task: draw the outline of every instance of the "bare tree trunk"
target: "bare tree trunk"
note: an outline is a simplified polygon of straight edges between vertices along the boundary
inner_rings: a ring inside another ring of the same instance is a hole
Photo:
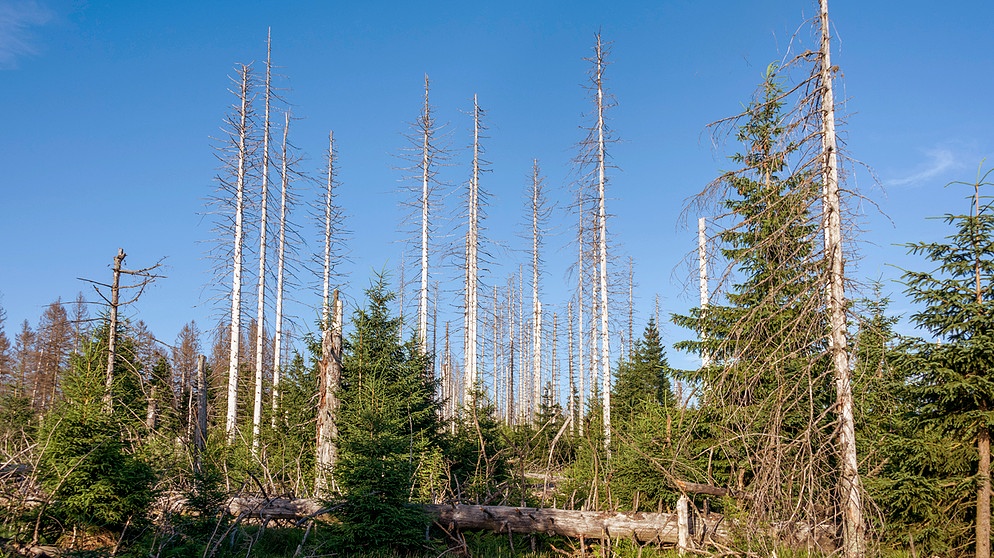
[[[541,341],[542,337],[541,308],[541,303],[539,299],[540,285],[540,257],[541,235],[546,213],[538,160],[534,158],[531,195],[532,239],[532,363],[532,421],[537,420],[541,397],[542,377],[541,366],[542,352]]]
[[[202,470],[202,455],[206,447],[207,431],[207,390],[206,367],[206,357],[203,355],[197,355],[196,378],[196,384],[195,425],[193,433],[194,467],[195,472],[200,473]]]
[[[838,163],[831,62],[830,57],[830,39],[827,0],[819,0],[821,36],[821,66],[820,70],[821,92],[823,172],[825,239],[825,255],[828,267],[830,338],[829,347],[834,365],[839,423],[840,473],[840,505],[842,509],[843,555],[847,558],[861,558],[865,553],[865,528],[862,515],[861,488],[856,450],[852,392],[847,341],[846,301],[844,291],[844,266],[841,225],[841,209],[838,176]]]
[[[607,456],[611,457],[610,370],[610,341],[609,322],[607,253],[606,172],[605,121],[604,116],[605,107],[603,87],[603,73],[605,65],[604,55],[600,34],[597,33],[595,55],[595,77],[597,109],[597,164],[598,188],[597,197],[598,203],[597,236],[598,240],[600,315],[601,370],[603,407],[604,443]]]
[[[426,74],[425,79],[425,96],[423,109],[419,122],[420,127],[419,131],[422,135],[422,156],[420,168],[422,172],[421,211],[421,246],[420,269],[421,277],[419,297],[418,332],[418,341],[422,354],[427,354],[427,334],[429,281],[429,206],[432,176],[431,172],[433,148],[431,144],[431,134],[434,128],[429,101],[429,80]]]
[[[268,210],[269,152],[271,85],[271,34],[267,39],[267,51],[264,102],[263,143],[262,162],[259,241],[259,271],[257,281],[257,323],[255,343],[255,376],[253,410],[252,451],[254,456],[258,454],[260,440],[264,373],[265,317],[266,258],[268,234]]]
[[[700,307],[702,314],[706,309],[709,302],[709,295],[707,265],[706,238],[706,221],[704,217],[698,218],[698,242],[700,297]],[[706,367],[710,365],[710,354],[706,348],[702,348],[701,353],[702,367]],[[658,305],[657,307],[657,328],[658,326]],[[702,332],[702,341],[704,341]]]
[[[250,84],[250,71],[248,65],[242,65],[240,69],[240,87],[239,91],[240,107],[238,111],[237,142],[236,197],[231,307],[229,360],[228,375],[226,422],[226,437],[229,444],[235,441],[237,426],[237,408],[241,322],[242,255],[244,236],[243,222],[244,216],[244,194],[247,168],[248,144],[248,128]]]
[[[573,309],[572,301],[567,303],[567,323],[568,353],[567,357],[568,361],[568,403],[567,407],[569,416],[571,421],[571,431],[576,433],[578,420],[576,413],[575,372],[574,351]]]
[[[287,218],[289,198],[289,174],[288,137],[290,121],[290,113],[286,111],[281,150],[281,193],[278,250],[277,259],[277,274],[275,310],[274,323],[274,355],[272,389],[272,410],[271,425],[275,427],[276,419],[280,406],[280,384],[282,372],[283,309],[284,279],[286,264],[286,240]]]
[[[338,392],[341,380],[342,364],[342,350],[343,306],[336,289],[333,295],[332,305],[334,314],[329,328],[323,332],[322,347],[322,359],[319,364],[319,395],[317,425],[317,468],[315,482],[315,490],[318,497],[325,497],[334,491],[333,471],[337,460],[337,450],[336,441],[338,434],[337,423],[339,403]]]
[[[105,389],[103,399],[103,406],[104,412],[110,414],[113,409],[113,394],[114,372],[116,357],[116,346],[118,322],[118,309],[119,303],[121,267],[126,255],[122,247],[114,259],[113,276],[109,309],[108,352],[105,383]]]
[[[577,328],[578,342],[578,360],[577,360],[579,376],[578,401],[577,401],[579,420],[577,424],[578,433],[581,437],[585,431],[583,418],[586,407],[586,390],[584,356],[584,306],[585,300],[584,277],[585,273],[584,264],[584,253],[585,249],[583,196],[582,191],[578,195],[578,211],[579,215],[578,230],[578,279],[577,300],[578,322]]]
[[[478,363],[477,359],[478,327],[478,314],[479,304],[478,300],[479,278],[478,259],[480,208],[479,182],[481,167],[480,153],[481,111],[476,95],[474,95],[474,124],[473,165],[469,196],[469,219],[466,260],[466,288],[465,307],[466,317],[464,350],[465,348],[464,365],[467,372],[466,390],[467,396],[476,388]]]
[[[329,140],[327,177],[324,208],[325,212],[324,225],[324,252],[322,304],[322,329],[326,330],[330,328],[331,309],[330,288],[332,241],[333,200],[335,152],[333,131],[329,131]],[[402,289],[403,293],[403,277],[401,277]]]

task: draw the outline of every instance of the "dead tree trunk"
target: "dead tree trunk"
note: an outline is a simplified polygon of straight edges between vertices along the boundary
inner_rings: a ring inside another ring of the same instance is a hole
[[[280,384],[282,372],[283,315],[284,281],[286,265],[286,241],[289,194],[289,171],[288,138],[290,119],[290,113],[286,111],[280,162],[281,174],[281,193],[278,241],[276,296],[275,304],[273,352],[272,407],[271,425],[275,427],[276,419],[280,405]]]
[[[822,173],[824,202],[825,256],[827,260],[829,298],[828,303],[830,332],[829,347],[834,365],[839,426],[840,472],[840,506],[842,510],[843,552],[847,558],[861,558],[865,553],[865,527],[863,521],[861,499],[861,487],[855,441],[855,432],[851,378],[846,334],[847,330],[841,215],[833,88],[832,84],[833,72],[830,56],[830,39],[827,0],[820,0],[821,56],[820,70],[823,162]]]
[[[237,426],[237,407],[241,326],[242,257],[244,238],[245,186],[248,164],[248,145],[250,102],[250,70],[248,65],[241,65],[239,74],[240,86],[238,95],[240,103],[235,124],[237,166],[236,170],[234,231],[230,326],[230,341],[228,371],[227,404],[225,423],[227,441],[230,445],[235,441]]]
[[[195,420],[193,434],[194,471],[198,473],[202,472],[202,455],[206,447],[207,431],[207,407],[208,403],[207,392],[206,365],[206,357],[198,354],[196,370],[196,389]]]
[[[611,420],[610,389],[611,385],[610,362],[610,348],[607,253],[606,172],[606,145],[605,102],[603,86],[603,73],[606,65],[605,56],[600,34],[596,35],[594,82],[596,89],[596,110],[597,114],[596,135],[597,189],[598,212],[597,216],[598,264],[600,323],[600,333],[602,396],[604,439],[604,445],[607,457],[611,458]]]
[[[337,289],[333,295],[332,305],[335,310],[330,327],[323,332],[322,349],[322,359],[319,364],[319,395],[317,425],[317,467],[315,483],[315,491],[318,497],[325,497],[335,490],[332,473],[337,460],[337,423],[339,402],[338,391],[340,385],[342,368],[342,337],[343,307]]]
[[[256,320],[254,392],[253,407],[252,451],[254,455],[258,455],[260,439],[263,394],[265,331],[265,300],[267,263],[266,258],[268,243],[268,228],[269,168],[270,164],[269,151],[271,90],[271,35],[267,39],[267,52],[264,100],[263,143],[261,169],[261,186],[259,240],[259,271],[257,279],[257,313]]]
[[[443,505],[425,505],[426,511],[435,518],[436,523],[449,529],[470,530],[486,530],[502,533],[546,533],[574,538],[593,539],[623,538],[633,540],[641,545],[649,543],[676,545],[679,541],[677,514],[637,512],[605,512],[499,506]],[[685,535],[688,547],[690,536],[702,540],[706,538],[721,539],[727,535],[716,521],[706,519],[692,522],[688,519]]]
[[[113,394],[114,370],[116,358],[116,346],[118,322],[118,314],[120,283],[121,267],[126,255],[122,247],[114,259],[113,275],[109,308],[108,352],[105,383],[105,390],[103,398],[104,411],[109,414],[113,409]]]

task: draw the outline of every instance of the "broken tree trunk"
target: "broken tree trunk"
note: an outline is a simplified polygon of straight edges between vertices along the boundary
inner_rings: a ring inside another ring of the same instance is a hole
[[[620,538],[631,539],[638,543],[677,544],[679,540],[677,514],[636,512],[608,512],[498,506],[486,506],[443,504],[439,505],[425,505],[425,509],[443,527],[464,530],[474,529],[516,533],[544,533],[576,538]],[[688,536],[701,541],[704,537],[721,538],[726,535],[719,522],[711,520],[688,521]]]

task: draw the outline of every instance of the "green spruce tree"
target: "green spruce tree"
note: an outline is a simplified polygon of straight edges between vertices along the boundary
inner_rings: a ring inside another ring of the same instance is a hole
[[[431,499],[443,491],[440,479],[442,475],[440,404],[436,397],[436,383],[430,375],[429,356],[422,353],[415,339],[401,343],[402,320],[389,314],[392,298],[381,275],[367,291],[367,306],[353,314],[353,330],[345,341],[338,427],[339,461],[335,470],[337,485],[344,492],[347,504],[341,516],[346,537],[355,548],[391,547],[397,549],[410,549],[423,545],[425,529],[430,522],[422,509],[409,503]]]
[[[738,493],[749,492],[753,497],[740,502],[748,507],[754,528],[769,520],[804,517],[816,521],[820,509],[831,507],[831,430],[827,413],[834,401],[828,365],[823,291],[816,255],[819,246],[818,225],[813,208],[822,198],[810,172],[797,169],[802,155],[784,110],[785,95],[776,66],[772,64],[755,98],[740,117],[728,121],[739,123],[737,137],[745,149],[731,158],[740,168],[722,174],[707,192],[717,201],[719,214],[714,220],[722,228],[715,239],[728,268],[722,276],[731,283],[722,301],[715,296],[708,306],[691,310],[690,315],[672,317],[675,323],[698,332],[699,340],[679,342],[675,347],[708,356],[711,364],[684,376],[700,394],[688,443],[711,446],[699,448],[698,455],[705,456],[700,465],[707,482],[724,485]]]
[[[932,339],[908,339],[905,345],[906,354],[901,364],[914,374],[913,388],[920,399],[919,412],[925,423],[956,440],[974,447],[971,483],[975,491],[975,555],[985,558],[989,557],[991,532],[990,433],[994,423],[994,218],[990,198],[981,195],[981,189],[992,185],[988,180],[991,170],[969,185],[975,189],[969,214],[947,214],[943,220],[954,229],[945,242],[920,242],[907,245],[911,254],[922,256],[934,267],[931,271],[907,271],[902,275],[908,297],[923,308],[911,316],[912,322],[930,335]]]

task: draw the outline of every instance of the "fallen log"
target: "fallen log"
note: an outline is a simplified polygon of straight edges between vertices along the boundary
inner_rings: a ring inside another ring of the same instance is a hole
[[[523,534],[536,533],[554,534],[574,538],[622,538],[631,539],[641,544],[650,543],[676,545],[679,541],[677,515],[664,513],[583,511],[542,508],[444,504],[440,505],[425,505],[425,509],[443,527],[460,530],[485,530]],[[698,517],[691,528],[690,536],[699,541],[709,537],[715,539],[724,538],[725,534],[717,520]]]
[[[424,504],[423,507],[436,523],[448,530],[485,530],[501,533],[527,534],[542,533],[575,538],[626,538],[642,544],[648,543],[674,545],[680,544],[678,515],[669,513],[589,511],[505,506],[486,506],[462,504]],[[268,498],[258,497],[236,497],[228,500],[225,505],[226,511],[234,516],[263,519],[299,520],[330,512],[341,506],[326,507],[325,503],[315,499]],[[697,542],[712,540],[719,541],[728,537],[719,516],[703,516],[689,513],[686,537]],[[171,503],[174,509],[183,508],[185,501],[178,499]]]

